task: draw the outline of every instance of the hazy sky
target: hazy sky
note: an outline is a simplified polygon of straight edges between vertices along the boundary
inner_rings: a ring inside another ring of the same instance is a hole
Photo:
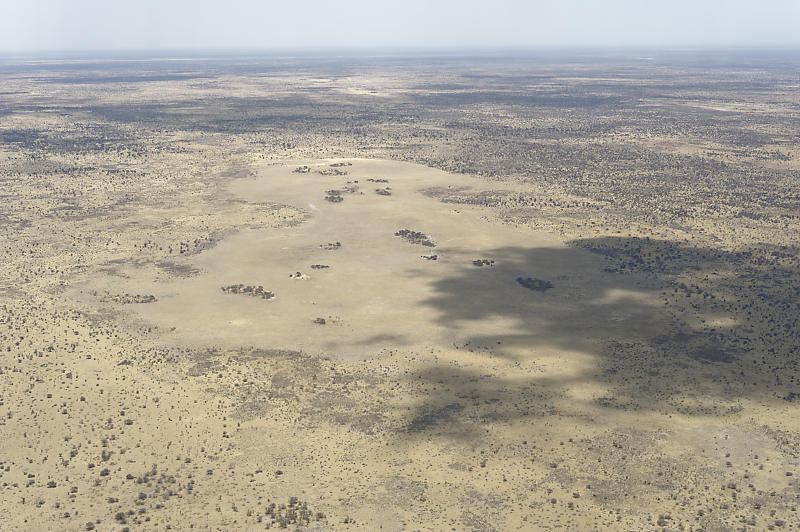
[[[385,47],[652,45],[687,46],[710,45],[800,45],[800,0],[391,0],[282,0],[0,0],[0,51],[48,50],[237,49]]]

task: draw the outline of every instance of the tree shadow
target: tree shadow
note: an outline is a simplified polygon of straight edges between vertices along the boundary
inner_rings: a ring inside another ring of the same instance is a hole
[[[462,438],[480,435],[481,423],[552,415],[594,415],[617,410],[723,416],[741,411],[742,400],[784,404],[798,397],[790,391],[798,379],[798,347],[800,343],[797,249],[765,245],[749,250],[731,251],[691,246],[675,241],[620,237],[577,240],[562,248],[503,247],[487,253],[495,265],[480,267],[466,264],[453,276],[431,281],[435,293],[422,303],[438,311],[438,324],[453,331],[476,330],[459,348],[470,362],[425,365],[411,376],[430,392],[417,406],[403,432],[410,436],[433,432]],[[517,278],[550,281],[552,288],[532,291]],[[494,323],[505,328],[493,335]]]

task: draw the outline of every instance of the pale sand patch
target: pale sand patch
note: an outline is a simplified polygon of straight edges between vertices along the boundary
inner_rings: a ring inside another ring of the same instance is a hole
[[[470,187],[476,190],[487,189],[486,181],[405,163],[352,159],[349,166],[335,167],[348,173],[340,176],[320,175],[334,160],[267,167],[254,178],[235,180],[228,190],[236,198],[250,202],[290,205],[308,212],[309,220],[290,228],[243,229],[193,259],[192,264],[202,274],[161,284],[130,280],[140,292],[155,294],[159,301],[130,309],[149,322],[171,332],[165,339],[181,345],[233,348],[247,346],[297,350],[349,359],[367,358],[389,348],[421,349],[425,346],[447,346],[471,341],[488,345],[507,356],[518,357],[521,346],[548,345],[550,338],[569,339],[575,349],[590,348],[582,339],[602,337],[605,330],[618,325],[608,317],[623,316],[626,330],[655,335],[660,328],[651,315],[625,311],[632,304],[654,306],[654,294],[639,287],[620,288],[620,277],[603,272],[602,257],[569,247],[551,235],[501,223],[476,206],[446,204],[420,193],[426,187]],[[270,300],[223,293],[220,287],[238,284],[260,285],[277,295]],[[554,287],[544,292],[527,290],[515,280],[522,276],[552,281]],[[414,244],[394,235],[403,228],[426,234],[436,247]],[[333,203],[323,200],[329,190],[342,190],[343,202]],[[475,267],[473,260],[493,259],[492,266]],[[294,173],[295,167],[305,165],[312,169],[309,173]],[[375,190],[390,187],[391,196],[378,195]],[[340,242],[342,246],[331,251],[325,245]],[[437,261],[422,258],[436,254]]]

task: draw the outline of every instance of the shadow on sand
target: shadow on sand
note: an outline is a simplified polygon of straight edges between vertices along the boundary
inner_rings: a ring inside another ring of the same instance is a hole
[[[411,377],[430,392],[417,407],[404,431],[411,436],[430,431],[464,438],[482,431],[481,423],[556,415],[591,415],[608,409],[722,416],[740,412],[742,399],[758,400],[762,403],[792,401],[791,387],[796,384],[798,344],[798,282],[796,270],[782,267],[781,256],[797,255],[795,250],[764,248],[760,254],[691,247],[672,241],[629,238],[604,238],[573,241],[565,248],[503,248],[492,251],[495,267],[481,268],[465,265],[456,276],[432,281],[436,294],[422,303],[439,311],[438,322],[444,327],[462,331],[485,320],[502,319],[513,323],[513,333],[500,336],[474,335],[460,347],[470,364],[436,363],[419,370]],[[553,288],[543,291],[529,290],[515,282],[521,276],[550,281]],[[601,392],[581,394],[581,389]]]

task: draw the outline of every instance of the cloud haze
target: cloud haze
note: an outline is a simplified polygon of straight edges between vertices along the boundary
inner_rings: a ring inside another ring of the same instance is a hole
[[[596,45],[613,46],[800,45],[800,0],[695,0],[649,1],[635,0],[561,0],[557,1],[491,0],[415,0],[380,2],[374,0],[306,1],[207,0],[4,0],[0,9],[0,51],[48,50],[283,49],[313,48],[392,47],[579,46]]]

